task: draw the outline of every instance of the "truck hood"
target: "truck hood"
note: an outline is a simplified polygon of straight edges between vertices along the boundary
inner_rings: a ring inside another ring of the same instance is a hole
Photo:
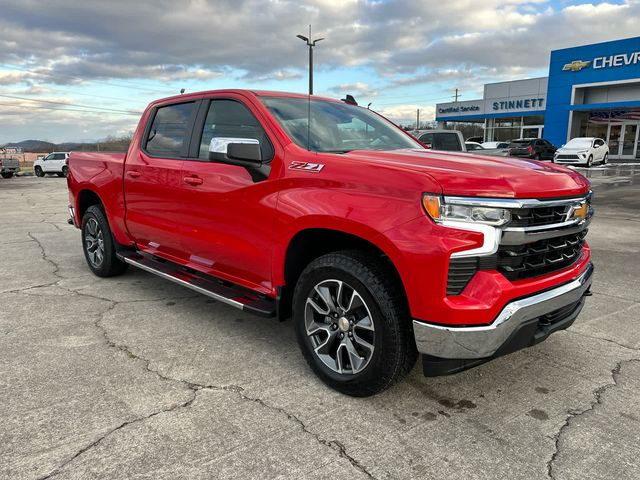
[[[352,151],[343,155],[354,159],[391,165],[408,170],[429,174],[441,185],[444,195],[512,198],[543,198],[581,195],[588,192],[590,187],[589,181],[580,174],[568,168],[556,164],[511,157],[493,157],[461,152],[440,152],[418,149],[405,149],[388,151]]]

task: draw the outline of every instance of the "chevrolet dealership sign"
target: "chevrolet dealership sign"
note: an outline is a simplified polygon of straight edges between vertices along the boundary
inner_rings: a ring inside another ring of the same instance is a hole
[[[575,60],[564,65],[562,70],[576,72],[583,70],[591,65],[593,69],[599,69],[635,65],[640,63],[640,51],[636,52],[597,57],[591,61]]]

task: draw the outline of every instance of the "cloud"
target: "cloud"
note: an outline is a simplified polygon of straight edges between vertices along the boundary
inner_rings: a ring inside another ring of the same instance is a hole
[[[480,2],[461,0],[416,2],[412,0],[380,1],[310,1],[279,0],[266,3],[262,0],[173,2],[168,0],[110,1],[84,0],[4,0],[0,30],[0,61],[45,66],[58,75],[82,75],[89,78],[141,78],[165,80],[172,69],[177,78],[189,78],[178,69],[186,65],[198,72],[217,74],[233,70],[246,72],[246,78],[262,80],[297,78],[306,68],[306,50],[294,35],[305,32],[307,24],[313,23],[318,36],[327,37],[316,49],[316,61],[326,69],[366,65],[378,72],[411,74],[423,68],[439,69],[464,66],[541,68],[547,63],[549,49],[577,44],[636,35],[640,6],[637,0],[628,0],[621,4],[608,3],[573,5],[558,10],[545,1],[517,0],[487,0]],[[615,29],[595,27],[599,25],[616,25]]]

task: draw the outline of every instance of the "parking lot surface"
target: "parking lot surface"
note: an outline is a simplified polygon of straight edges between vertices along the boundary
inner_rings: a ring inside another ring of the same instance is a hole
[[[596,213],[588,238],[596,266],[593,294],[575,324],[539,345],[450,377],[424,378],[419,363],[407,379],[381,395],[365,399],[348,398],[325,387],[307,367],[296,344],[292,323],[254,317],[134,268],[120,278],[100,279],[88,272],[81,248],[79,231],[66,223],[67,192],[65,179],[24,177],[0,181],[0,449],[0,479],[71,478],[326,478],[569,479],[640,478],[640,187],[634,185],[635,173],[616,173],[630,180],[610,181],[593,171]]]

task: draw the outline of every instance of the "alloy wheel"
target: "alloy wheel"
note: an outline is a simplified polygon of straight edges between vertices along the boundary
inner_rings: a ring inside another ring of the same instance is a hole
[[[85,246],[89,260],[94,268],[99,268],[104,260],[104,243],[103,232],[95,218],[89,218],[85,226]]]
[[[317,284],[308,295],[305,307],[305,325],[306,333],[311,342],[315,355],[330,369],[339,374],[357,374],[367,367],[373,355],[375,331],[372,315],[362,296],[351,286],[346,282],[335,279],[328,279]]]

